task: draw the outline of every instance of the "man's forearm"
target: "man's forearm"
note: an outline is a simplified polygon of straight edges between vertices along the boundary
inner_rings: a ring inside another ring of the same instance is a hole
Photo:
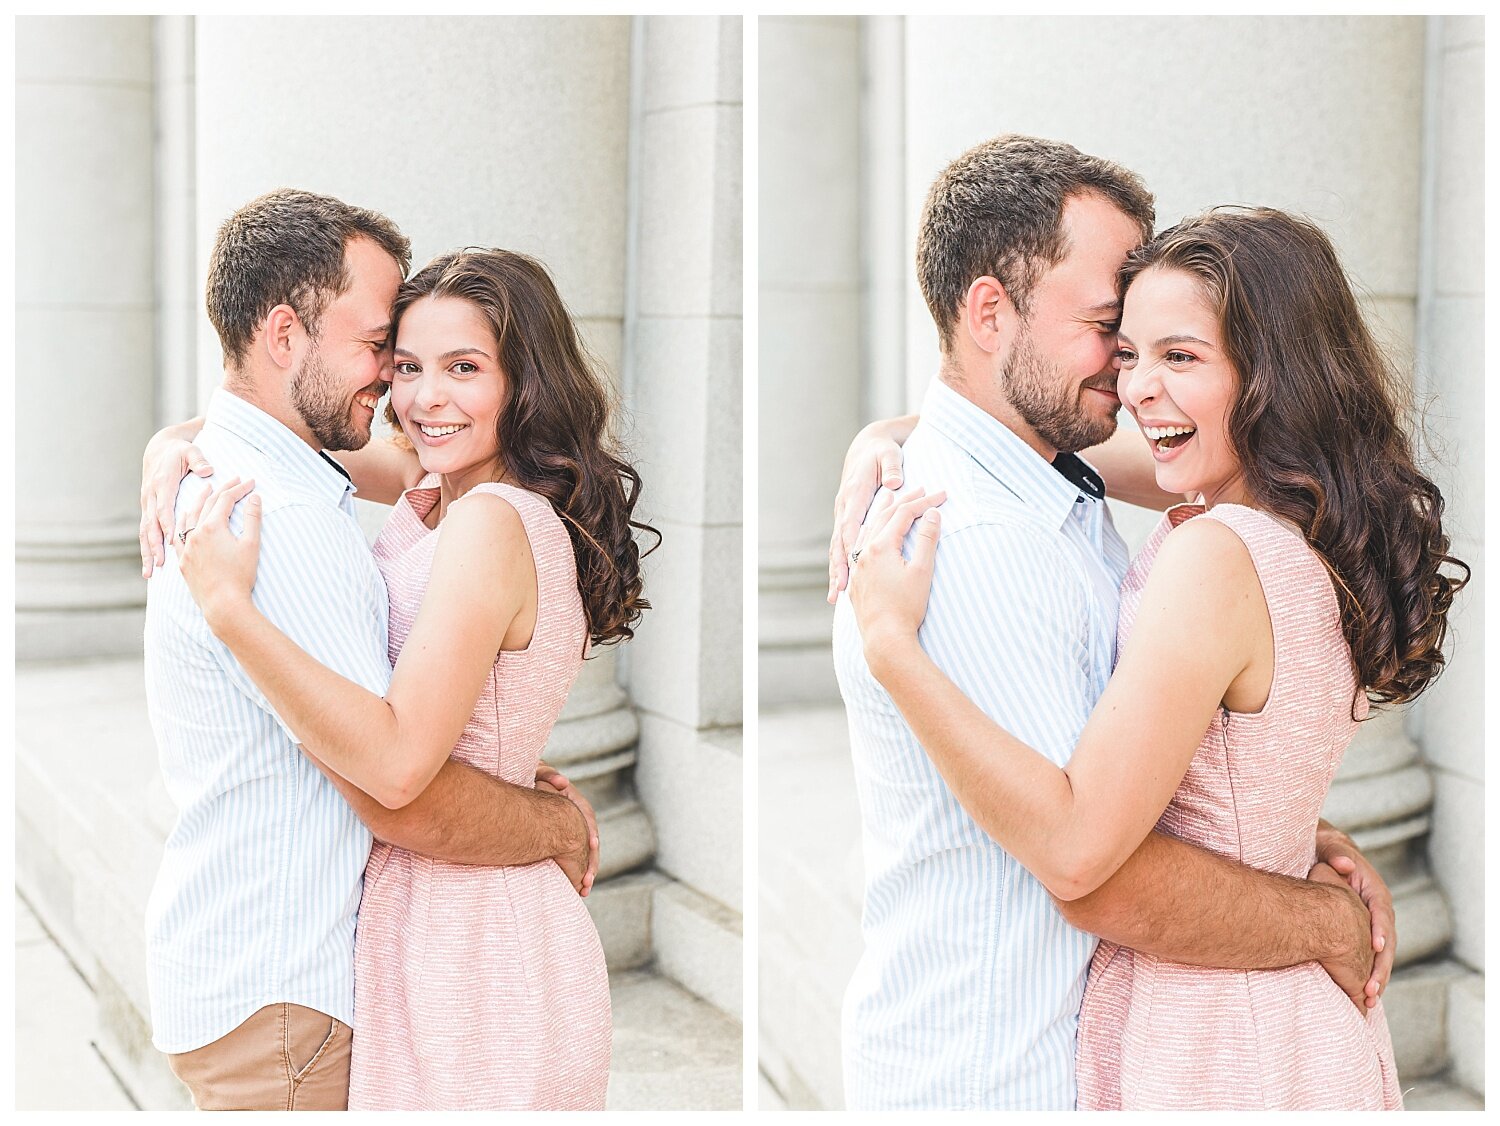
[[[450,758],[420,796],[399,810],[388,809],[322,764],[317,763],[379,840],[424,856],[453,863],[493,866],[521,865],[578,852],[587,846],[588,830],[581,812],[564,796],[508,783]]]
[[[1082,930],[1168,961],[1230,969],[1269,969],[1329,958],[1349,945],[1352,920],[1348,893],[1337,887],[1259,871],[1153,831],[1111,879],[1090,895],[1057,905],[1069,922]]]

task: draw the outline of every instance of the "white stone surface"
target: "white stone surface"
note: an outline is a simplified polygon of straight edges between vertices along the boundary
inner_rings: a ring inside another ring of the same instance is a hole
[[[1484,41],[1484,19],[1482,15],[1450,15],[1441,17],[1443,26],[1443,43],[1446,50],[1455,50],[1465,48],[1482,48]]]
[[[845,450],[862,422],[859,406],[859,307],[853,293],[763,288],[759,300],[759,473],[760,547],[761,553],[803,549],[825,559],[832,522],[832,508]]]
[[[741,531],[738,525],[705,528],[662,520],[657,523],[664,536],[664,546],[645,561],[646,590],[653,607],[646,617],[638,642],[632,642],[630,670],[631,695],[641,707],[692,728],[732,725],[740,723],[742,688],[738,641],[741,630]]]
[[[16,208],[27,220],[17,225],[16,275],[21,306],[130,309],[148,316],[152,299],[151,150],[151,95],[149,86],[22,82],[16,89]]]
[[[674,880],[656,890],[652,903],[652,944],[656,970],[731,1017],[741,1020],[743,1008],[743,921],[740,914]]]
[[[192,16],[159,16],[153,20],[155,144],[155,253],[157,410],[156,421],[160,426],[197,415],[197,340],[202,294],[198,286],[195,177],[196,171],[195,125],[194,20]]]
[[[16,47],[21,64],[16,90],[16,267],[17,413],[25,422],[17,430],[17,643],[23,658],[131,649],[143,598],[134,518],[137,466],[152,420],[152,203],[151,24],[147,17],[20,20]]]
[[[760,794],[759,865],[760,971],[759,976],[760,1062],[781,1096],[793,1109],[836,1109],[843,1105],[839,1026],[843,993],[862,948],[859,926],[863,873],[858,853],[859,817],[848,750],[846,717],[840,706],[761,713],[760,722],[759,790]]]
[[[47,934],[26,902],[16,895],[15,1110],[22,1112],[45,1110],[94,1111],[129,1111],[137,1107],[101,1058],[93,1043],[95,1020],[93,998],[88,985],[55,942]]]
[[[636,770],[636,787],[657,829],[657,867],[736,912],[741,911],[743,894],[742,831],[744,812],[741,798],[744,763],[740,728],[699,730],[642,710],[642,754]]]
[[[18,308],[15,357],[26,377],[16,379],[15,403],[20,419],[51,418],[66,410],[57,430],[28,424],[17,427],[17,500],[18,538],[22,544],[77,543],[79,561],[98,556],[100,547],[134,556],[134,566],[123,565],[110,574],[110,584],[127,588],[136,604],[144,605],[145,585],[140,576],[138,531],[141,452],[152,432],[152,327],[148,309],[87,308]],[[88,605],[95,591],[85,588],[75,594],[81,604]],[[82,386],[79,381],[84,372],[108,375]],[[122,605],[118,595],[104,604]]]
[[[1484,587],[1484,553],[1479,543],[1460,537],[1450,548],[1473,568],[1473,580],[1458,596],[1449,616],[1449,634],[1445,649],[1447,663],[1440,677],[1416,704],[1422,714],[1421,739],[1425,758],[1441,769],[1482,786],[1485,777],[1483,712],[1473,702],[1486,698],[1484,605],[1487,593]]]
[[[742,1109],[741,1034],[739,1026],[719,1011],[659,976],[641,973],[611,976],[614,1028],[607,1110],[738,1110]]]
[[[642,63],[644,68],[643,108],[647,113],[715,103],[739,104],[741,98],[742,52],[742,21],[736,15],[707,20],[695,17],[656,17],[645,21]]]
[[[1432,812],[1433,829],[1428,845],[1434,874],[1452,908],[1454,927],[1452,953],[1470,968],[1483,970],[1485,963],[1485,848],[1487,832],[1483,784],[1439,769],[1434,769],[1435,795]]]
[[[766,17],[759,24],[759,394],[759,551],[762,563],[762,639],[775,645],[776,653],[762,652],[761,699],[768,704],[831,697],[828,679],[802,675],[823,661],[826,648],[818,634],[804,636],[797,619],[816,616],[826,583],[826,554],[832,497],[846,444],[861,421],[861,139],[861,30],[856,17]]]
[[[1484,980],[1481,974],[1467,974],[1453,982],[1450,990],[1448,1036],[1452,1078],[1458,1085],[1482,1098],[1485,1092],[1485,1061]]]
[[[641,510],[682,523],[720,525],[740,522],[742,491],[739,469],[743,438],[741,371],[742,325],[738,318],[696,317],[642,317],[636,326],[634,346],[637,375],[629,410],[633,427],[630,442],[643,483]],[[681,472],[681,466],[702,466],[697,472]],[[672,544],[664,544],[662,552],[673,551]]]
[[[1431,474],[1442,490],[1446,501],[1445,526],[1450,532],[1477,539],[1484,528],[1484,440],[1483,425],[1484,377],[1483,298],[1478,296],[1452,297],[1433,296],[1427,311],[1425,337],[1422,350],[1427,377],[1425,428],[1431,449]]]
[[[135,16],[78,17],[74,16],[19,16],[15,23],[15,72],[18,83],[36,82],[125,86],[145,86],[151,82],[150,47],[151,21]]]
[[[643,118],[640,220],[641,255],[637,286],[640,314],[647,316],[739,316],[741,251],[741,109],[738,105],[717,104],[657,111]]]
[[[1438,1075],[1446,1069],[1448,1062],[1449,998],[1451,985],[1464,976],[1464,969],[1450,962],[1436,962],[1413,967],[1394,976],[1382,999],[1390,1026],[1398,1074],[1404,1084]]]
[[[1472,295],[1484,292],[1484,167],[1480,156],[1484,151],[1484,68],[1482,22],[1477,43],[1463,47],[1449,47],[1442,52],[1436,151],[1439,178],[1434,239],[1435,287],[1441,295]],[[1444,24],[1462,19],[1443,16]]]

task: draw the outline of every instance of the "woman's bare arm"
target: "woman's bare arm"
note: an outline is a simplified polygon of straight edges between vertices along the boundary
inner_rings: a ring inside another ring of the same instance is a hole
[[[384,435],[375,434],[362,450],[329,451],[329,455],[345,469],[362,499],[384,504],[395,504],[403,492],[415,486],[421,479],[423,474],[415,452],[401,434],[393,433]]]
[[[320,664],[266,618],[250,599],[258,546],[258,505],[247,506],[244,537],[237,540],[226,524],[229,507],[236,498],[232,491],[217,494],[208,511],[194,519],[195,530],[182,551],[182,571],[214,632],[225,643],[286,724],[315,758],[390,809],[405,806],[423,792],[447,760],[470,716],[496,658],[513,629],[535,618],[535,567],[521,517],[507,501],[491,494],[476,494],[453,503],[446,517],[423,602],[394,670],[386,697],[381,697]]]
[[[870,669],[891,696],[954,794],[980,826],[1061,899],[1072,900],[1097,889],[1132,855],[1165,809],[1228,688],[1249,665],[1269,621],[1250,555],[1234,532],[1213,520],[1191,521],[1171,534],[1157,556],[1128,644],[1066,767],[1059,767],[997,725],[924,653],[917,639],[937,536],[937,520],[924,518],[910,564],[901,561],[901,542],[923,504],[920,499],[896,506],[864,548],[850,587]]]

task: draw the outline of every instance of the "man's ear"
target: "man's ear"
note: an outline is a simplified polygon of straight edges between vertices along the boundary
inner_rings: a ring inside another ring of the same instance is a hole
[[[1019,328],[1020,319],[1002,283],[992,276],[985,275],[974,280],[968,290],[962,312],[962,326],[980,349],[991,354],[1008,350]]]
[[[289,368],[295,365],[299,353],[306,338],[305,328],[298,314],[289,304],[279,304],[270,311],[263,322],[262,333],[263,346],[274,363],[280,368]]]

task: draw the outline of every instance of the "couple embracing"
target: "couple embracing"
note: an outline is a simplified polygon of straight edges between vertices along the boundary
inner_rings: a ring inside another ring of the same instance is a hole
[[[248,203],[218,230],[208,274],[207,311],[223,346],[225,375],[202,418],[163,430],[146,450],[142,550],[149,581],[145,647],[148,702],[167,789],[179,810],[146,913],[153,1040],[203,1109],[602,1109],[610,1064],[610,1003],[602,946],[583,902],[597,870],[598,836],[590,803],[540,756],[589,645],[629,638],[644,608],[632,513],[641,481],[609,439],[609,398],[545,269],[530,257],[492,249],[444,254],[409,278],[410,243],[387,217],[324,196],[282,189]],[[353,493],[395,506],[371,552],[353,514]],[[396,439],[371,442],[372,416],[388,387]]]
[[[1440,672],[1447,610],[1468,569],[1447,554],[1440,493],[1417,468],[1397,413],[1390,367],[1373,340],[1328,238],[1310,224],[1272,209],[1218,208],[1153,236],[1154,201],[1134,173],[1056,142],[1005,135],[961,155],[931,187],[918,232],[917,273],[940,337],[943,365],[916,418],[872,424],[850,448],[831,555],[836,663],[849,721],[867,864],[863,950],[845,999],[843,1034],[847,1104],[857,1108],[1398,1109],[1402,1102],[1380,995],[1395,957],[1390,895],[1366,859],[1318,814],[1344,751],[1371,705],[1413,700]],[[1105,492],[1165,513],[1132,562],[1103,503]],[[1122,402],[1141,431],[1115,434]]]

